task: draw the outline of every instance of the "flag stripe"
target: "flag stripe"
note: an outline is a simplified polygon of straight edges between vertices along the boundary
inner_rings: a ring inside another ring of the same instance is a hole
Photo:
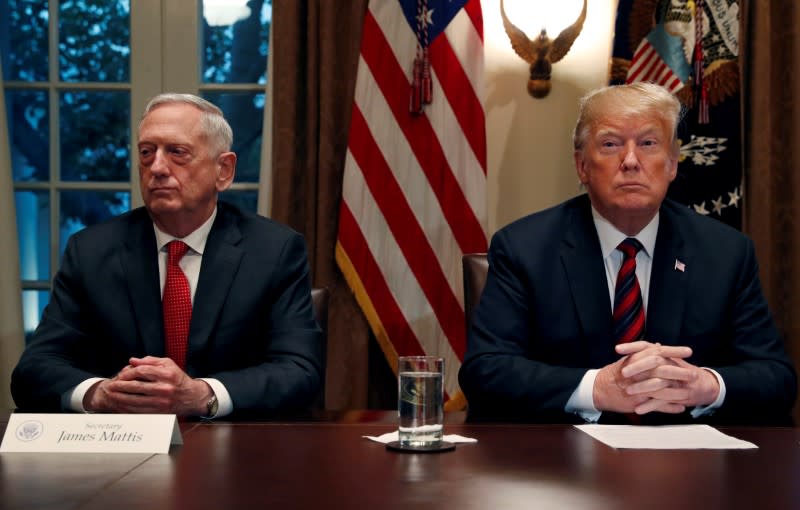
[[[650,68],[647,73],[643,76],[642,81],[650,81],[656,78],[661,72],[664,67],[666,67],[666,63],[662,61],[656,61]]]
[[[464,9],[469,17],[477,32],[482,43],[483,41],[483,21],[481,9],[481,5],[479,1],[470,1],[466,3]],[[483,50],[481,47],[481,52]]]
[[[425,108],[425,113],[438,139],[445,142],[440,144],[452,172],[480,224],[485,227],[487,219],[485,158],[479,159],[469,145],[461,142],[464,134],[458,132],[459,122],[449,102],[440,100],[446,96],[441,87],[442,79],[433,67],[433,102]],[[458,60],[467,72],[472,90],[479,98],[483,96],[483,59],[474,57],[483,53],[481,33],[477,31],[472,21],[462,10],[453,19],[444,31]],[[396,20],[404,15],[398,1],[385,1],[370,5],[370,10],[385,36],[391,43],[393,65],[399,62],[401,68],[407,68],[416,55],[414,35],[405,26],[405,31],[397,29]],[[375,81],[369,67],[362,67],[360,62],[356,93],[356,99],[372,130],[381,125],[384,130],[391,131],[392,142],[381,146],[385,152],[398,140],[403,138],[397,131],[397,124],[385,122],[394,115],[389,109],[375,111],[375,102],[385,103],[381,90],[376,86],[371,88]],[[485,122],[482,109],[477,117],[466,123],[476,129],[482,129]],[[408,101],[409,89],[399,89],[402,101]],[[391,162],[396,174],[405,163]],[[460,281],[460,254],[458,268]],[[430,203],[439,202],[435,197]],[[437,46],[430,50],[436,53]],[[410,158],[416,159],[412,152]]]
[[[640,48],[641,51],[637,51],[636,55],[632,61],[627,80],[629,83],[640,79],[639,76],[642,72],[646,72],[657,60],[657,54],[652,46],[646,40],[641,43]]]
[[[367,122],[369,131],[379,149],[373,152],[378,158],[382,157],[391,168],[394,176],[433,250],[456,298],[462,297],[463,280],[461,273],[461,251],[439,205],[438,200],[428,184],[426,177],[405,137],[397,135],[396,127],[384,120],[393,116],[363,59],[359,63],[359,79],[356,86],[357,98],[372,98],[369,102],[357,100],[355,107],[359,108]],[[468,197],[473,200],[485,199],[485,178],[470,149],[464,144],[447,144],[447,160],[455,161],[464,172],[462,185]],[[445,101],[436,101],[431,106],[431,110],[435,110],[437,136],[446,135],[447,131],[445,124],[449,121],[455,123],[455,119]],[[366,235],[384,235],[389,233],[382,231]],[[479,212],[485,216],[485,206]],[[353,143],[361,143],[354,137]]]
[[[432,65],[441,86],[456,115],[459,124],[470,146],[477,156],[479,161],[486,161],[486,142],[482,107],[469,79],[464,71],[446,37],[439,37],[432,43]],[[484,165],[482,169],[485,175],[486,169]]]
[[[406,355],[423,355],[424,351],[403,315],[387,284],[377,263],[370,255],[370,251],[353,215],[344,201],[340,209],[339,221],[341,226],[338,239],[347,254],[359,253],[359,258],[350,261],[358,268],[358,274],[362,285],[376,310],[380,310],[379,315],[382,327],[391,340],[397,351]]]
[[[668,85],[668,89],[673,93],[677,92],[679,90],[683,87],[683,84],[680,79],[676,74]]]
[[[485,243],[485,234],[482,227],[475,217],[445,158],[440,144],[426,116],[411,116],[408,112],[409,82],[398,63],[387,60],[384,55],[391,54],[391,49],[374,19],[368,10],[365,18],[364,37],[370,39],[370,44],[362,46],[362,56],[369,67],[390,107],[401,130],[411,145],[428,179],[429,184],[436,195],[454,234],[462,250],[466,253]]]
[[[639,81],[647,81],[660,84],[669,90],[674,93],[682,88],[683,84],[680,79],[671,67],[664,61],[655,48],[647,39],[643,39],[639,45],[631,61],[626,80],[626,83],[631,83]]]
[[[344,176],[336,259],[390,362],[400,355],[425,353],[446,358],[445,385],[452,409],[464,403],[456,377],[465,351],[466,331],[463,312],[463,279],[460,260],[464,253],[487,250],[486,157],[485,114],[483,107],[483,24],[480,0],[426,0],[427,11],[423,18],[430,31],[429,55],[432,99],[422,110],[409,113],[413,77],[418,51],[416,3],[411,0],[371,0],[365,18]]]
[[[458,367],[460,362],[458,357],[447,340],[436,317],[417,280],[409,275],[413,274],[375,200],[364,180],[364,175],[354,158],[350,150],[346,156],[346,167],[351,169],[343,191],[343,199],[353,213],[366,244],[363,248],[370,252],[367,256],[376,261],[383,279],[390,290],[403,316],[420,345],[425,341],[426,351],[443,357],[448,367]],[[445,375],[445,388],[452,394],[458,391],[457,372],[447,371]],[[372,303],[369,299],[359,297],[359,287],[352,287],[357,298],[369,317]],[[391,366],[395,366],[396,352],[408,353],[401,348],[383,349],[391,361]],[[384,334],[387,343],[391,345],[382,327],[373,328],[379,341],[383,341],[379,335]],[[370,319],[370,324],[381,324],[377,319]],[[357,278],[348,278],[348,282],[358,282]],[[346,275],[351,265],[342,269]],[[457,276],[461,280],[461,272]]]
[[[481,225],[486,225],[487,219],[485,160],[479,160],[470,146],[465,143],[443,143],[442,149],[448,162],[461,189],[472,209],[473,213]],[[439,140],[449,140],[455,138],[456,142],[461,138],[453,134],[454,128],[459,124],[455,114],[448,101],[435,101],[426,108],[426,114],[436,135]],[[434,97],[444,97],[437,74],[434,72]],[[418,162],[414,164],[419,168]]]
[[[462,316],[463,310],[455,296],[450,290],[449,283],[441,270],[437,259],[395,179],[391,169],[380,154],[380,149],[375,143],[359,110],[356,106],[353,110],[351,122],[351,132],[354,142],[350,147],[354,158],[358,164],[366,182],[409,265],[416,279],[420,284],[449,341],[459,356],[463,356],[465,332]]]

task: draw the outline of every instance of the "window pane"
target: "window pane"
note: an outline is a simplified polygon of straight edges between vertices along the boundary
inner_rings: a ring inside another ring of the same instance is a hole
[[[202,83],[266,83],[267,58],[272,12],[272,0],[201,0],[202,18],[201,36],[202,66]]]
[[[50,279],[50,206],[49,195],[47,191],[15,191],[15,197],[16,217],[20,262],[21,280],[46,281]]]
[[[65,81],[118,82],[129,82],[130,40],[130,13],[129,0],[71,0],[59,2],[59,66],[61,79]]]
[[[234,137],[232,150],[237,153],[238,158],[235,178],[235,182],[258,182],[259,178],[262,140],[263,122],[265,95],[261,93],[245,92],[233,92],[229,93],[203,93],[204,97],[221,108],[233,131]]]
[[[22,295],[23,322],[26,345],[39,323],[44,308],[47,304],[49,300],[49,292],[37,290],[23,290]]]
[[[12,173],[14,181],[47,181],[49,177],[49,111],[46,91],[27,91],[11,89],[5,89],[8,121],[7,125],[11,147]]]
[[[104,191],[63,191],[60,195],[60,207],[59,224],[60,230],[59,241],[60,249],[59,253],[62,254],[67,241],[72,234],[88,226],[101,222],[130,209],[130,192]]]
[[[48,4],[47,0],[2,0],[0,4],[0,33],[6,34],[0,38],[4,43],[7,37],[7,44],[0,44],[2,51],[3,74],[4,80],[33,81],[46,81],[48,76]]]
[[[229,191],[222,192],[219,196],[220,200],[233,204],[244,210],[256,213],[257,211],[257,204],[258,194],[257,190],[235,191]]]
[[[61,179],[65,181],[129,181],[130,175],[129,152],[130,128],[130,92],[93,92],[67,91],[60,94],[60,125]]]

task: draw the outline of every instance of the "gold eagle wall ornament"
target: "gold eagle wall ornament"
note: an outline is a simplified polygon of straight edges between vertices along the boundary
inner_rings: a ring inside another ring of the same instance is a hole
[[[551,76],[552,64],[561,60],[569,51],[575,40],[581,32],[586,17],[587,7],[587,0],[583,0],[583,8],[578,18],[573,24],[561,31],[557,38],[550,40],[544,27],[538,36],[532,40],[521,30],[510,21],[505,12],[503,0],[500,0],[500,7],[504,28],[510,40],[513,49],[521,58],[530,64],[530,76],[527,86],[529,94],[536,98],[542,98],[547,96],[551,89]]]

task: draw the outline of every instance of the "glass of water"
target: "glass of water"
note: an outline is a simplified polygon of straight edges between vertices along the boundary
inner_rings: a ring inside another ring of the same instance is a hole
[[[432,356],[407,356],[398,358],[398,388],[399,442],[401,447],[429,447],[441,444],[443,435],[443,391],[444,359]]]

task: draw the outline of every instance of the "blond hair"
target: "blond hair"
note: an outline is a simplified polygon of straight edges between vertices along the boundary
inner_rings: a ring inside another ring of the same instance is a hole
[[[677,136],[677,129],[683,114],[683,109],[678,99],[664,87],[656,84],[645,82],[636,82],[631,84],[619,85],[604,87],[590,92],[581,99],[580,103],[578,120],[573,131],[573,145],[575,151],[581,151],[585,145],[593,125],[601,119],[611,114],[624,117],[633,116],[651,115],[664,123],[672,137],[671,141],[674,151],[679,150]]]

